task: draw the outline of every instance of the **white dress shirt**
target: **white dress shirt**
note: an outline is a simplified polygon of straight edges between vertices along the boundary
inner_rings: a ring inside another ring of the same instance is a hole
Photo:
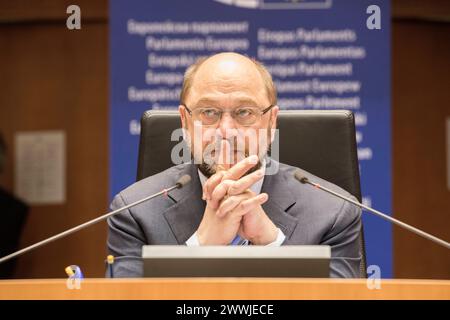
[[[267,244],[267,246],[281,246],[285,239],[286,238],[283,232],[278,228],[278,232],[277,237],[272,243]],[[250,188],[250,190],[254,192],[256,194],[260,194],[261,192],[263,182],[264,178],[263,178],[254,183]],[[198,240],[197,233],[196,231],[186,242],[187,247],[188,246],[198,246],[200,245]],[[199,170],[198,172],[202,187],[204,187],[203,186],[207,179]],[[261,167],[264,174],[265,168],[265,162],[263,162]]]

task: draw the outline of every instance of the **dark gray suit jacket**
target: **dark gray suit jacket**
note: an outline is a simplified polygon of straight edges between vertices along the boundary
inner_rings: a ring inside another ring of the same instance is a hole
[[[112,211],[175,184],[182,175],[189,174],[193,180],[183,188],[174,190],[170,194],[171,198],[162,196],[133,207],[108,219],[109,230],[108,239],[108,252],[115,256],[114,277],[141,277],[143,273],[143,263],[141,257],[141,249],[143,245],[183,245],[193,234],[200,224],[205,207],[205,201],[201,200],[202,190],[196,166],[192,164],[181,164],[137,182],[116,195],[111,205]],[[297,168],[280,163],[278,174],[265,176],[261,192],[268,193],[269,199],[262,207],[274,224],[282,230],[286,237],[283,245],[330,245],[332,254],[330,277],[360,277],[359,266],[361,259],[358,242],[361,225],[361,210],[342,200],[310,186],[299,183],[294,177],[294,173]],[[306,176],[326,187],[349,196],[347,192],[337,186],[305,172]]]

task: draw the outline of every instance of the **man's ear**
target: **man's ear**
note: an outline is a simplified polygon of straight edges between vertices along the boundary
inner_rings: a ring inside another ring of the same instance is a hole
[[[271,112],[270,123],[270,143],[272,144],[275,138],[275,134],[277,126],[277,119],[279,111],[279,107],[276,105],[269,111]]]
[[[180,116],[180,117],[182,128],[185,128],[186,130],[186,120],[187,122],[186,115],[186,110],[184,106],[180,104],[178,109]]]
[[[279,111],[279,108],[276,104],[271,110],[271,128],[272,130],[276,129],[277,123],[277,119]]]

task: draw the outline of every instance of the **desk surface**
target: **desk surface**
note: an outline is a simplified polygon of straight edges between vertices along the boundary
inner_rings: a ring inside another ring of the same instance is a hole
[[[48,280],[44,279],[34,280],[6,280],[0,281],[0,299],[172,299],[176,300],[189,299],[287,299],[432,299],[441,299],[450,300],[450,280],[381,280],[379,289],[369,289],[367,280],[334,279],[265,278],[147,278],[145,279],[84,279],[80,285],[80,289],[68,289],[67,280],[63,279]]]

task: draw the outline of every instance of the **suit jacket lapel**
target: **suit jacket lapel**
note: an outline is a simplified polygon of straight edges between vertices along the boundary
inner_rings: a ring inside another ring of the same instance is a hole
[[[176,203],[164,211],[163,214],[179,244],[184,244],[193,234],[197,230],[202,218],[206,204],[201,198],[202,194],[201,184],[199,178],[196,165],[191,164],[187,164],[185,169],[181,171],[179,175],[176,179],[178,180],[182,175],[187,174],[191,175],[191,182],[184,187],[183,188],[174,190],[170,195],[175,199]]]
[[[268,201],[263,206],[264,210],[277,227],[281,229],[287,238],[289,238],[297,226],[298,220],[287,213],[296,203],[296,199],[288,187],[288,178],[284,172],[278,170],[278,173],[274,175],[267,175],[265,176],[261,192],[267,193],[269,197]],[[271,159],[270,161],[275,161]]]

